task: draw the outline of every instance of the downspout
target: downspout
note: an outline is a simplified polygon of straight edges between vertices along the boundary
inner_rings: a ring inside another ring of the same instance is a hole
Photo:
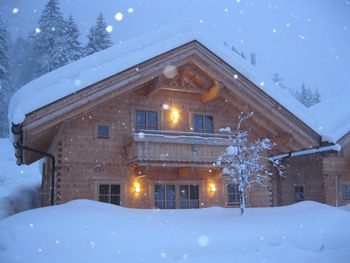
[[[55,175],[56,165],[55,156],[47,152],[46,152],[23,145],[23,140],[22,142],[23,137],[22,134],[23,134],[21,125],[12,124],[12,126],[11,130],[14,135],[19,135],[20,139],[19,140],[15,140],[14,145],[13,143],[15,149],[20,149],[21,153],[18,157],[16,153],[17,161],[17,165],[23,165],[23,150],[25,150],[33,152],[47,157],[51,159],[51,177],[50,175],[51,180],[50,195],[50,200],[51,206],[55,205]]]

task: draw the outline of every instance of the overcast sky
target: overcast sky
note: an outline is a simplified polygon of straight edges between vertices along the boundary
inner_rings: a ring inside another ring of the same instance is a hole
[[[196,29],[207,32],[220,43],[225,42],[248,54],[255,51],[257,58],[257,68],[269,78],[275,72],[279,72],[286,85],[295,88],[300,88],[302,81],[313,87],[319,87],[323,100],[336,96],[343,92],[350,93],[350,0],[196,0],[141,0],[137,1],[119,0],[59,0],[63,12],[66,17],[71,14],[78,21],[82,35],[81,39],[85,44],[87,31],[94,22],[99,12],[103,12],[109,25],[113,27],[112,35],[114,43],[126,40],[154,29],[173,24],[184,23]],[[42,9],[47,1],[37,0],[0,0],[0,8],[3,19],[10,29],[11,36],[25,35],[30,31],[34,31]],[[123,18],[120,22],[115,19],[115,14],[119,12],[123,13]]]

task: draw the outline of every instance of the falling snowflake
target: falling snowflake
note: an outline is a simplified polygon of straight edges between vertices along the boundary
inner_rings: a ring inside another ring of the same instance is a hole
[[[197,240],[199,246],[204,247],[206,247],[209,243],[209,238],[207,236],[203,235],[201,236],[199,236]]]
[[[113,31],[113,27],[110,25],[109,24],[106,28],[106,30],[109,34],[110,33]]]
[[[177,73],[177,70],[175,66],[173,65],[169,65],[165,67],[163,71],[163,73],[165,77],[170,79],[175,77]]]
[[[260,85],[263,86],[266,84],[264,82],[260,82]]]
[[[272,32],[275,33],[277,32],[277,29],[272,29]]]
[[[19,10],[18,8],[13,8],[12,12],[14,13],[12,14],[17,14]]]
[[[134,11],[134,9],[132,8],[128,8],[128,13],[133,13]]]
[[[40,28],[36,28],[35,31],[35,33],[40,33],[41,32]]]
[[[234,74],[234,78],[237,79],[238,79],[238,75],[236,74]]]
[[[123,19],[123,14],[120,12],[119,12],[115,14],[115,20],[120,21]]]
[[[203,23],[205,21],[201,19],[200,18],[199,23]]]
[[[163,252],[160,254],[161,258],[166,258],[166,256],[167,256],[165,252]]]
[[[304,41],[305,37],[305,36],[301,34],[299,34],[299,38],[303,39]]]

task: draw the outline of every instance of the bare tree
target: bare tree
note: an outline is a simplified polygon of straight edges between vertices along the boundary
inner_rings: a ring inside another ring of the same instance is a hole
[[[236,131],[234,133],[229,127],[220,129],[220,132],[227,133],[232,143],[226,149],[224,153],[220,155],[215,163],[215,166],[222,168],[221,176],[228,176],[233,183],[237,184],[240,196],[240,202],[241,214],[244,214],[245,208],[245,194],[247,188],[251,187],[251,185],[256,183],[264,187],[267,186],[268,179],[273,173],[268,170],[268,163],[269,163],[278,170],[279,175],[284,176],[284,167],[280,162],[280,160],[276,160],[263,154],[265,152],[271,150],[272,146],[270,140],[267,138],[260,140],[259,139],[252,143],[248,142],[248,132],[241,129],[242,123],[253,115],[254,111],[248,114],[241,113],[238,120]]]

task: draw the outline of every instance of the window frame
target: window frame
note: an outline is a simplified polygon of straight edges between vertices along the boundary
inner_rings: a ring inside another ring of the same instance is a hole
[[[156,209],[176,209],[177,205],[177,197],[176,184],[174,183],[157,183],[155,184],[154,185],[154,205]],[[156,192],[157,186],[161,186],[164,187],[164,199],[157,199],[156,196]],[[174,199],[167,199],[168,186],[169,186],[173,187],[174,191],[175,194]],[[163,207],[161,208],[157,206],[158,201],[163,203]],[[169,202],[173,203],[174,207],[168,207],[168,202]]]
[[[350,183],[343,183],[342,186],[342,199],[347,201],[350,200]]]
[[[111,134],[110,136],[110,125],[108,124],[97,124],[96,129],[97,138],[110,138]],[[106,135],[102,134],[102,135],[98,132],[100,132],[100,127],[107,127],[108,131],[108,135]]]
[[[159,130],[159,115],[157,110],[149,109],[135,109],[134,112],[134,127],[136,132],[140,131],[141,130]],[[137,115],[138,112],[144,112],[145,114],[145,123],[144,128],[139,128],[138,122]],[[155,124],[156,126],[150,128],[149,119],[149,114],[151,113],[155,113],[156,119]]]
[[[100,202],[121,206],[122,202],[122,194],[123,196],[122,188],[122,184],[113,182],[114,183],[104,182],[100,182],[98,183],[97,184],[97,200]],[[101,186],[108,186],[108,193],[106,194],[100,192]],[[119,186],[119,193],[111,193],[112,186]],[[112,197],[119,197],[119,203],[117,204],[111,202],[112,198],[111,200]],[[102,200],[101,201],[101,197],[107,197],[108,199],[108,201],[107,202]]]
[[[298,202],[301,201],[305,201],[305,189],[304,185],[294,185],[294,200]],[[302,197],[300,197],[300,195],[302,192]],[[299,190],[303,189],[302,190],[302,191]]]
[[[239,185],[235,183],[227,183],[226,187],[226,205],[229,206],[233,206],[240,205],[240,198]],[[233,199],[237,199],[236,201],[232,202],[229,201],[229,195],[231,195],[235,198]],[[229,193],[229,188],[230,186],[234,186],[233,189],[234,190],[233,193]]]
[[[192,113],[192,123],[193,131],[197,133],[202,133],[206,134],[206,133],[210,134],[214,133],[214,116],[212,115],[207,114],[203,113]],[[209,118],[207,117],[211,118],[211,129],[210,131],[206,130],[206,120],[205,122],[206,117]],[[201,118],[201,124],[202,124],[200,129],[198,130],[196,130],[196,117],[197,117],[200,116]]]

